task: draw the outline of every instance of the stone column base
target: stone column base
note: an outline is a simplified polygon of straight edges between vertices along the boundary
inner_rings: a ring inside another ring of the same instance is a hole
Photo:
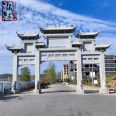
[[[79,94],[84,94],[84,91],[82,87],[78,88],[77,86],[76,93]]]
[[[99,89],[99,94],[109,94],[108,88],[106,87],[102,88]]]
[[[12,90],[10,91],[14,94],[19,94],[21,92],[18,90]]]
[[[32,91],[36,94],[40,94],[41,92],[41,90],[39,89],[35,89]]]
[[[12,90],[10,91],[14,94],[16,94],[16,90]]]

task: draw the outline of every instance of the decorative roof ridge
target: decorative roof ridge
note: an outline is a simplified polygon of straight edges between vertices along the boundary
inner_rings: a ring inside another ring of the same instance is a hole
[[[24,49],[20,46],[15,45],[9,46],[5,44],[5,45],[8,50],[15,49]]]
[[[15,33],[19,36],[18,37],[22,39],[22,38],[27,37],[32,37],[39,38],[39,33],[35,33],[30,35],[31,34],[19,33],[17,32]]]
[[[48,27],[44,28],[40,27],[40,30],[41,32],[47,30],[75,30],[77,28],[75,27],[68,27],[64,26],[66,27]]]
[[[111,44],[96,44],[95,47],[104,46],[111,46]]]

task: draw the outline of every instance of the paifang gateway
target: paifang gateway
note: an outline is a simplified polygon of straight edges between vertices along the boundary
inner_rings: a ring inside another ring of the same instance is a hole
[[[6,45],[7,49],[13,53],[13,72],[12,87],[12,91],[15,93],[18,88],[18,68],[23,65],[34,65],[35,67],[35,87],[34,91],[35,93],[39,93],[40,89],[41,89],[39,84],[38,86],[38,84],[40,80],[40,65],[42,62],[49,61],[64,61],[75,62],[77,71],[76,75],[77,81],[77,86],[76,90],[77,94],[84,94],[84,92],[82,82],[82,66],[88,64],[90,64],[97,65],[99,68],[100,82],[100,86],[99,93],[103,94],[108,92],[108,90],[106,84],[105,64],[105,55],[106,51],[110,46],[110,44],[106,45],[107,44],[98,45],[97,46],[95,42],[97,35],[98,37],[99,32],[82,32],[78,33],[74,36],[75,28],[76,27],[56,26],[50,26],[45,28],[40,28],[41,35],[44,40],[43,42],[38,42],[40,38],[40,36],[39,32],[37,33],[30,34],[22,33],[24,34],[20,33],[17,32],[18,37],[22,40],[23,46],[23,47],[18,46],[14,45],[15,46],[10,46]],[[72,37],[74,37],[78,40],[74,42],[72,42]]]

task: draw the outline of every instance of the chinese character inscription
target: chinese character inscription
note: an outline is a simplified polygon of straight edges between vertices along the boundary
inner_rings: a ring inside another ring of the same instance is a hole
[[[17,15],[15,9],[16,11],[16,3],[15,3],[12,1],[2,1],[2,21],[16,21],[17,19]]]

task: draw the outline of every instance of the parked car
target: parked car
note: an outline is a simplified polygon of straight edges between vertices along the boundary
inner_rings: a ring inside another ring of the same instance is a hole
[[[62,85],[69,85],[69,83],[65,82],[63,82]]]
[[[29,84],[28,82],[28,89],[33,89],[35,87],[35,83],[34,82],[30,82]]]
[[[116,93],[116,88],[110,87],[109,89],[109,93]]]
[[[40,81],[40,85],[41,89],[44,89],[48,87],[49,83],[49,82]],[[32,81],[28,82],[28,89],[34,89],[35,85],[35,80],[30,80]],[[39,82],[38,85],[39,87]]]
[[[40,82],[40,85],[41,89],[44,89],[48,87],[48,83],[42,82]]]

